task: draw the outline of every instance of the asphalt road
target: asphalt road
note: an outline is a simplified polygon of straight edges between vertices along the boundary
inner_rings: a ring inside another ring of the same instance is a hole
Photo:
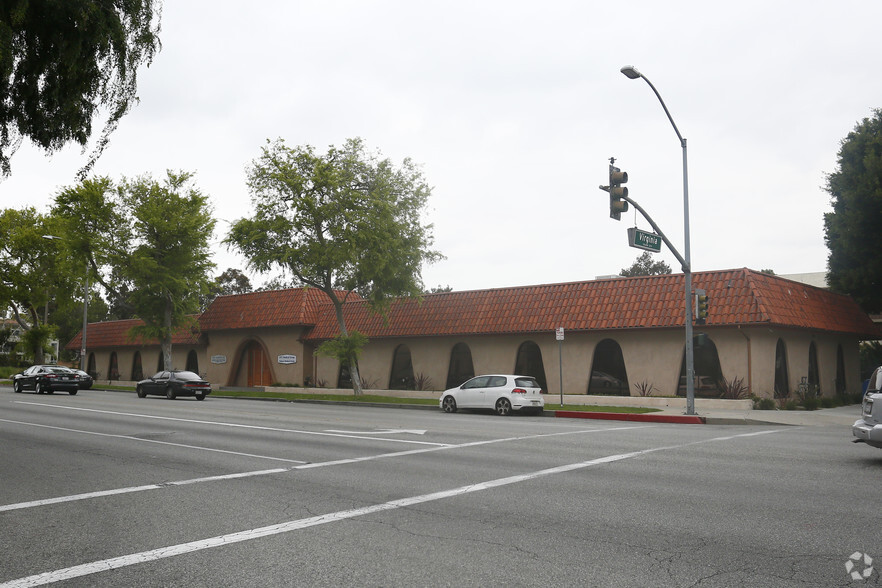
[[[878,586],[882,561],[882,451],[851,443],[850,429],[841,427],[671,425],[430,411],[220,399],[137,399],[134,394],[82,390],[78,396],[19,394],[0,387],[0,586],[29,586],[55,582],[67,586]]]

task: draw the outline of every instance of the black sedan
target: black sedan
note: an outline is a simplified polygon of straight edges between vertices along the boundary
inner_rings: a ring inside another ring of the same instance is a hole
[[[89,389],[92,387],[94,380],[91,375],[84,371],[77,369],[71,369],[77,375],[79,384],[79,389]]]
[[[65,391],[72,395],[76,395],[79,389],[79,378],[73,371],[63,366],[51,365],[35,365],[28,368],[22,373],[13,376],[13,389],[16,394],[26,390],[33,390],[38,394],[46,393],[51,394],[57,391]]]
[[[143,398],[150,394],[163,395],[172,400],[180,396],[192,396],[201,401],[211,392],[211,385],[197,374],[189,371],[173,370],[171,371],[162,371],[147,379],[137,382],[136,391],[139,398]]]

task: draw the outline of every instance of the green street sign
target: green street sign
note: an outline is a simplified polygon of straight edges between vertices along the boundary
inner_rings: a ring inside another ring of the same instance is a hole
[[[629,246],[653,252],[660,252],[662,243],[661,235],[640,230],[634,227],[628,229],[628,242]]]

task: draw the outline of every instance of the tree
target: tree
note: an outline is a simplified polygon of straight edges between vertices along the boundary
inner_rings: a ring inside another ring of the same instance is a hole
[[[159,0],[10,0],[0,4],[0,175],[9,176],[11,172],[10,160],[25,136],[49,154],[71,141],[85,147],[92,133],[92,122],[102,108],[109,110],[103,132],[81,174],[85,175],[100,155],[120,120],[137,101],[137,69],[143,64],[149,65],[159,47]]]
[[[836,171],[827,175],[826,191],[831,195],[832,212],[824,214],[825,240],[830,252],[828,258],[828,280],[832,290],[850,295],[868,312],[879,312],[882,308],[882,253],[874,237],[882,223],[882,109],[874,109],[872,118],[866,118],[855,126],[854,130],[841,142]]]
[[[654,261],[651,254],[647,251],[637,258],[630,268],[623,268],[619,274],[625,277],[661,275],[671,273],[671,269],[669,265],[662,261]]]
[[[253,288],[248,277],[238,269],[229,268],[216,277],[209,287],[208,291],[202,298],[200,305],[203,310],[207,308],[216,297],[223,296],[241,294],[251,292]]]
[[[363,335],[348,331],[343,311],[344,304],[355,294],[367,300],[375,311],[385,313],[392,296],[419,296],[422,291],[421,265],[439,258],[440,254],[432,250],[431,225],[422,224],[421,217],[431,191],[418,167],[408,158],[398,168],[388,159],[381,159],[378,153],[367,153],[361,139],[349,139],[341,149],[331,146],[325,155],[317,154],[312,146],[287,147],[282,140],[268,143],[248,170],[248,182],[255,211],[251,218],[240,219],[232,226],[226,242],[247,257],[250,268],[264,273],[278,267],[290,273],[299,284],[317,288],[325,293],[333,304],[340,332],[336,340],[319,348],[318,352],[332,355],[349,367],[355,394],[362,394],[357,362],[358,351],[364,343]]]
[[[198,312],[200,297],[208,290],[210,283],[209,273],[213,268],[209,243],[215,224],[207,198],[193,185],[191,173],[169,171],[162,182],[146,176],[114,186],[107,178],[97,178],[63,190],[56,197],[55,213],[66,221],[68,238],[73,248],[86,258],[97,282],[101,284],[114,302],[132,311],[145,324],[134,329],[129,335],[160,339],[165,369],[171,369],[172,336],[181,329],[196,325],[191,313]]]
[[[55,306],[54,295],[61,293],[65,296],[76,289],[76,282],[68,258],[61,254],[54,240],[46,239],[46,235],[56,235],[58,226],[52,217],[38,213],[32,206],[21,210],[7,209],[0,211],[0,308],[8,309],[24,333],[21,343],[37,363],[44,363],[44,356],[48,343],[55,333],[55,326],[49,322],[49,307],[51,302]]]

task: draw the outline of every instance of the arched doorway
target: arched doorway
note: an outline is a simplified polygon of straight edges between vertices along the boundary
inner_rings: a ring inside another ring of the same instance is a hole
[[[847,388],[845,369],[844,355],[842,345],[840,344],[837,349],[837,365],[836,370],[835,391],[837,395],[845,395]]]
[[[621,347],[617,342],[611,339],[604,339],[595,347],[591,368],[591,375],[588,386],[587,394],[594,395],[618,395],[629,396],[630,392],[626,370]]]
[[[258,341],[252,340],[247,343],[243,349],[239,357],[238,367],[234,384],[243,384],[248,387],[269,386],[273,384],[273,375],[267,354],[264,348]]]
[[[195,350],[190,350],[188,353],[186,363],[186,370],[198,374],[199,372],[198,358]]]
[[[775,371],[774,394],[775,398],[785,398],[789,397],[790,393],[786,348],[783,340],[779,338],[776,346]]]
[[[411,353],[407,345],[402,344],[397,346],[394,352],[392,366],[389,383],[389,389],[394,390],[411,390],[415,388],[414,384],[415,380],[412,363]]]
[[[816,344],[812,341],[809,348],[807,384],[809,385],[809,392],[819,396],[821,393],[819,369]]]
[[[469,346],[464,343],[457,343],[451,350],[450,360],[446,385],[446,389],[453,388],[459,386],[467,380],[475,376],[474,371],[473,362]]]
[[[120,378],[119,370],[118,365],[118,359],[115,351],[110,353],[110,357],[108,371],[108,380],[119,380]]]
[[[544,392],[548,391],[541,351],[538,345],[532,341],[526,341],[520,345],[517,355],[514,375],[534,376]]]
[[[138,381],[144,379],[143,369],[142,365],[142,361],[140,351],[136,351],[133,358],[131,377],[132,381]]]
[[[723,392],[720,387],[723,377],[717,349],[710,337],[704,336],[693,338],[695,382],[694,380],[694,393],[696,397],[713,398],[719,398]],[[685,355],[684,351],[679,380],[678,396],[686,396],[686,376]]]

